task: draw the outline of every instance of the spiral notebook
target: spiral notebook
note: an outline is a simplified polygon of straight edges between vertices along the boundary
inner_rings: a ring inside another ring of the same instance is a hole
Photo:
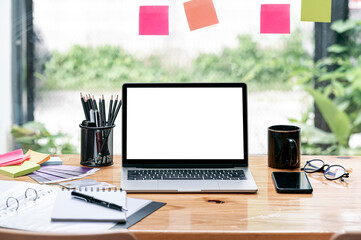
[[[71,190],[63,190],[58,192],[57,198],[56,198],[51,216],[52,221],[69,221],[112,222],[126,222],[126,211],[120,211],[108,208],[94,204],[75,198],[71,196]],[[85,187],[83,190],[84,194],[94,197],[101,200],[113,203],[126,208],[126,191],[121,191],[107,190],[105,191],[97,189],[89,188],[85,192]]]
[[[60,188],[54,186],[50,186],[18,181],[6,181],[0,180],[0,227],[27,230],[31,231],[72,233],[93,232],[105,231],[111,228],[127,228],[136,223],[161,207],[166,203],[160,203],[149,200],[141,199],[127,198],[127,206],[128,210],[126,214],[127,222],[123,223],[109,222],[65,222],[51,221],[51,215],[55,206],[55,201],[59,192],[62,192]]]

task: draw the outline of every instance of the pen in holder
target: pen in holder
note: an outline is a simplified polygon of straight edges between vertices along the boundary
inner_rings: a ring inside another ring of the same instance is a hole
[[[114,123],[116,119],[122,104],[121,100],[118,101],[118,95],[116,98],[113,105],[113,95],[111,98],[109,104],[108,117],[107,119],[104,94],[99,100],[98,106],[94,96],[92,97],[89,95],[84,96],[80,92],[81,101],[84,113],[85,119],[80,125],[81,131],[81,164],[87,166],[94,167],[109,166],[113,164],[113,128],[115,127]]]
[[[81,165],[95,167],[109,166],[113,164],[113,129],[115,125],[100,127],[93,126],[91,123],[87,124],[86,125],[87,121],[83,121],[83,123],[79,125],[81,129]]]

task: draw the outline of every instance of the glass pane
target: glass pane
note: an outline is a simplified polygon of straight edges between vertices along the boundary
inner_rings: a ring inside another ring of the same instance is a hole
[[[304,170],[304,171],[309,172],[313,172],[318,170],[323,167],[324,163],[322,160],[313,160],[309,162],[305,165]]]
[[[345,169],[339,166],[332,166],[330,167],[326,170],[324,174],[326,178],[331,179],[336,179],[340,177],[344,174],[345,174]]]
[[[104,94],[107,111],[110,97],[120,95],[122,84],[126,82],[247,82],[249,89],[249,153],[254,154],[267,154],[267,128],[275,123],[287,123],[289,119],[302,119],[302,113],[307,111],[309,105],[313,103],[311,96],[304,91],[293,91],[291,85],[297,81],[291,73],[296,69],[308,69],[313,53],[314,22],[299,22],[301,0],[292,1],[291,14],[292,30],[291,34],[260,34],[260,1],[220,0],[213,1],[220,24],[201,29],[190,31],[182,1],[171,1],[167,0],[145,1],[117,0],[118,1],[84,0],[63,1],[59,0],[34,0],[34,23],[38,40],[36,51],[38,68],[37,73],[37,93],[35,115],[36,121],[42,122],[53,136],[60,131],[69,135],[68,143],[79,150],[80,142],[80,133],[79,124],[85,118],[80,101],[79,93],[94,95],[97,100]],[[158,5],[169,6],[169,36],[153,36],[139,35],[139,15],[141,5]],[[115,123],[114,134],[114,154],[121,154],[121,118],[119,113]],[[65,153],[63,148],[60,153]]]

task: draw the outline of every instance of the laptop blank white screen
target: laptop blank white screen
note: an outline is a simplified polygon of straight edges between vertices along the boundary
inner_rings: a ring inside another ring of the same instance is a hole
[[[233,159],[244,159],[244,154],[242,92],[242,88],[202,87],[192,88],[188,87],[166,88],[127,88],[127,159]]]

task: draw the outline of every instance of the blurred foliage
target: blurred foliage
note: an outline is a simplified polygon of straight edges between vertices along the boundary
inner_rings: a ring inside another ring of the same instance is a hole
[[[290,80],[292,72],[301,67],[305,67],[311,64],[312,60],[310,56],[305,51],[302,46],[301,32],[297,31],[292,38],[286,38],[283,42],[283,46],[277,49],[267,48],[263,49],[249,35],[243,35],[238,37],[238,47],[234,49],[224,49],[221,55],[209,54],[199,56],[194,63],[194,72],[200,75],[199,77],[216,81],[222,80],[231,82],[235,81],[239,81],[248,83],[252,89],[260,90],[271,89],[287,89],[291,87]]]
[[[289,80],[292,72],[297,68],[308,67],[312,59],[304,50],[302,46],[302,35],[300,31],[295,31],[291,38],[284,38],[277,48],[263,48],[248,35],[242,35],[238,37],[238,46],[234,48],[226,48],[219,54],[202,54],[194,60],[191,68],[178,66],[168,67],[162,65],[160,56],[151,56],[145,59],[138,59],[117,46],[84,47],[76,45],[66,52],[53,51],[50,61],[46,62],[44,73],[36,73],[37,77],[42,80],[42,90],[81,90],[88,89],[113,90],[121,87],[122,83],[131,82],[247,82],[252,90],[277,89],[290,89]]]
[[[24,152],[25,152],[29,149],[43,153],[52,154],[69,154],[76,153],[75,147],[71,145],[68,141],[68,136],[62,133],[54,134],[50,134],[43,124],[38,122],[27,122],[22,126],[14,125],[11,130],[11,133],[14,138],[16,142],[20,144]]]
[[[304,132],[302,145],[304,154],[336,154],[357,155],[361,154],[361,145],[352,148],[350,145],[350,140],[354,134],[361,134],[361,21],[349,20],[344,21],[340,20],[335,22],[331,25],[332,29],[342,36],[345,41],[343,45],[337,44],[330,46],[328,49],[330,56],[317,62],[309,69],[299,69],[295,75],[298,79],[298,83],[303,86],[308,85],[306,89],[311,95],[332,132],[328,133],[311,126],[314,116],[314,109],[310,108],[298,123],[302,124],[308,131]],[[317,78],[319,82],[326,82],[325,86],[313,90],[314,78]],[[310,132],[318,133],[317,137]],[[329,71],[331,68],[336,70]]]

